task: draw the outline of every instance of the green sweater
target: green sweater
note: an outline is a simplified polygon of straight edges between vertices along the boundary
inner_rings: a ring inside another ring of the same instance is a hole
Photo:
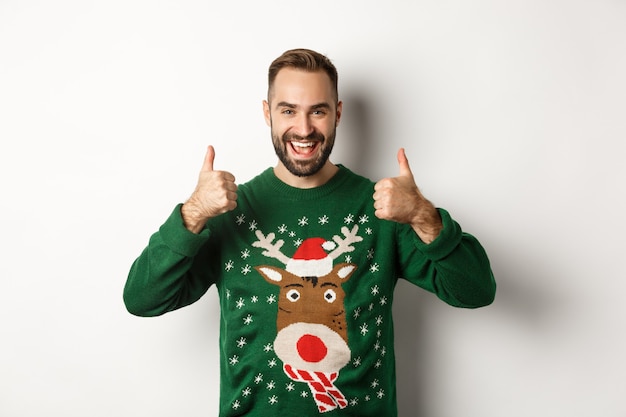
[[[128,310],[137,316],[157,316],[195,302],[215,283],[218,289],[221,311],[220,338],[220,416],[263,416],[300,417],[320,414],[343,416],[397,416],[392,305],[394,290],[398,278],[403,278],[434,294],[452,306],[473,308],[491,304],[495,294],[495,283],[485,251],[474,237],[465,233],[446,211],[439,209],[445,227],[435,241],[426,246],[409,226],[377,219],[374,215],[372,182],[339,165],[340,170],[326,185],[312,189],[297,189],[282,183],[270,168],[247,183],[239,186],[237,209],[210,220],[200,234],[193,234],[184,227],[179,205],[151,239],[148,246],[133,264],[124,291],[124,299]]]

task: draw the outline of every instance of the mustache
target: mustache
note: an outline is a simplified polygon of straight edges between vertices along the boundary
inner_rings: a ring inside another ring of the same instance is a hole
[[[282,138],[284,142],[291,141],[312,141],[323,142],[325,139],[324,135],[319,132],[315,131],[310,134],[304,137],[296,134],[290,133],[285,133]]]

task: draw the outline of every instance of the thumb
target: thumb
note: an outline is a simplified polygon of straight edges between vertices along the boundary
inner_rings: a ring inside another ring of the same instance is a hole
[[[212,145],[209,145],[207,149],[207,150],[204,161],[201,171],[208,172],[213,171],[213,164],[215,156],[215,151]]]
[[[402,176],[406,176],[413,177],[412,171],[411,171],[408,160],[406,156],[404,148],[400,148],[397,155],[397,159],[399,164],[399,175]]]

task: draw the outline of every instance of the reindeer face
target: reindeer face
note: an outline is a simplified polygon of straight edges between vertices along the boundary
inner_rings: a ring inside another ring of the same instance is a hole
[[[329,274],[319,277],[300,277],[282,269],[270,266],[259,266],[255,268],[268,282],[280,287],[277,318],[277,336],[275,342],[275,351],[283,362],[300,368],[326,372],[338,371],[349,361],[350,353],[347,343],[347,334],[344,301],[345,294],[340,284],[347,281],[357,267],[353,264],[342,263],[335,266]]]

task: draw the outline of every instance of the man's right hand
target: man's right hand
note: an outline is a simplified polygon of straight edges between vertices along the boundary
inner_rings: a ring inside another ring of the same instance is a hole
[[[213,146],[208,146],[207,151],[202,168],[200,172],[198,182],[195,190],[187,202],[183,204],[181,211],[184,224],[187,229],[195,233],[199,233],[205,225],[207,220],[211,218],[232,210],[236,208],[237,192],[237,186],[235,183],[235,178],[231,173],[224,171],[215,171],[213,168],[215,153]]]

